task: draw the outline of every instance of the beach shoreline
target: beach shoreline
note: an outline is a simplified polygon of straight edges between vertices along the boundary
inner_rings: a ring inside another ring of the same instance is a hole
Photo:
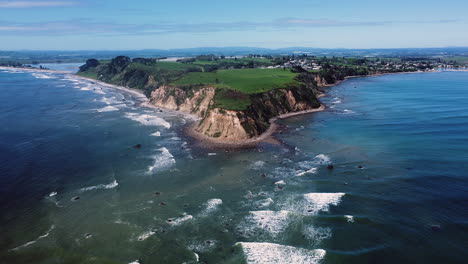
[[[302,111],[286,113],[272,118],[269,121],[270,125],[268,129],[258,136],[252,138],[236,140],[224,140],[207,136],[196,131],[196,124],[201,118],[193,114],[176,110],[168,109],[156,106],[150,103],[150,99],[142,91],[117,85],[107,83],[87,77],[77,75],[70,72],[45,69],[37,69],[0,66],[0,70],[15,70],[19,69],[31,72],[36,72],[59,73],[69,75],[81,79],[109,88],[118,90],[132,95],[138,102],[139,106],[161,111],[164,109],[164,111],[183,116],[189,120],[182,130],[184,135],[196,140],[197,145],[206,148],[220,149],[219,148],[233,149],[253,147],[263,142],[275,144],[281,144],[273,135],[278,130],[279,126],[276,121],[280,119],[284,119],[289,117],[307,114],[324,111],[327,107],[321,103],[320,107]],[[349,79],[360,78],[375,77],[385,75],[422,73],[435,72],[442,72],[435,70],[429,71],[406,72],[386,73],[381,73],[363,76],[348,76],[334,83],[321,86],[318,88],[329,88],[340,84]],[[317,99],[327,96],[327,92],[323,92],[317,95]]]

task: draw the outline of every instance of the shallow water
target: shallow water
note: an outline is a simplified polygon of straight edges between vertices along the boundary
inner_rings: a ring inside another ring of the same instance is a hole
[[[0,232],[0,263],[49,263],[55,261],[71,263],[195,263],[197,259],[210,263],[261,263],[267,259],[280,263],[461,263],[468,257],[464,249],[467,231],[468,114],[468,73],[407,74],[354,79],[329,89],[327,97],[322,100],[329,108],[324,112],[294,117],[281,121],[283,128],[278,137],[284,145],[261,144],[258,148],[233,151],[199,149],[179,132],[187,121],[184,116],[140,107],[130,95],[61,74],[0,72],[0,121],[4,124],[0,129]],[[326,169],[331,162],[334,170]]]

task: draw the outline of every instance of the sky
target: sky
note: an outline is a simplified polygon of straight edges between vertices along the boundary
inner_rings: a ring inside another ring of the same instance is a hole
[[[0,50],[119,50],[164,49],[203,47],[225,47],[242,46],[272,48],[293,47],[332,48],[418,48],[429,47],[468,46],[468,0],[284,0],[125,0],[52,0],[48,1],[36,0],[23,1],[19,0],[6,1],[0,0]]]

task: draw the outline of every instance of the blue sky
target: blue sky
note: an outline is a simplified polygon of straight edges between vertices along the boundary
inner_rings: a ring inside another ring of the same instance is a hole
[[[321,48],[390,48],[425,47],[468,46],[468,0],[310,0],[237,0],[231,1],[215,0],[94,0],[52,0],[48,1],[36,0],[23,1],[19,0],[8,1],[0,0],[0,50],[32,49],[37,50],[90,50],[166,49],[177,48],[241,46],[250,46],[272,48],[299,46]]]

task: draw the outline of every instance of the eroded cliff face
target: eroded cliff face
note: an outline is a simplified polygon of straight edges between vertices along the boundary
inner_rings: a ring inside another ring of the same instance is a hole
[[[246,132],[238,115],[241,112],[237,111],[226,110],[218,108],[216,108],[209,111],[203,119],[199,122],[194,130],[203,135],[217,139],[226,140],[243,140],[251,138],[252,136]]]
[[[320,103],[316,97],[318,90],[313,87],[309,87],[304,85],[288,89],[277,89],[262,93],[250,95],[252,103],[246,110],[240,111],[236,111],[214,108],[214,104],[215,88],[209,87],[204,87],[185,90],[180,88],[168,86],[162,86],[151,93],[150,102],[159,107],[182,111],[198,115],[202,119],[195,124],[195,131],[201,134],[219,141],[228,141],[245,140],[258,136],[267,131],[270,126],[270,119],[280,115],[295,112],[314,109],[320,107]]]
[[[215,93],[215,88],[209,87],[205,87],[190,89],[185,90],[180,88],[169,86],[161,86],[152,92],[150,98],[150,102],[154,105],[159,107],[191,113],[196,115],[200,117],[204,117],[208,111],[212,104]]]
[[[315,78],[315,82],[316,82],[318,87],[323,87],[327,85],[328,85],[328,84],[325,79],[324,79],[319,75],[315,75],[314,80]]]
[[[278,89],[269,91],[265,93],[256,94],[251,97],[253,103],[249,106],[247,110],[240,112],[238,115],[247,134],[251,137],[257,136],[265,132],[270,127],[270,119],[274,117],[289,113],[307,110],[311,110],[320,107],[320,103],[316,97],[317,91],[305,86],[292,89]]]

